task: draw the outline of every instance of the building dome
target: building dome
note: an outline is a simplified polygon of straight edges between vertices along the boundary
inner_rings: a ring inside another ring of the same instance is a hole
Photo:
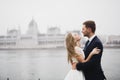
[[[29,27],[37,27],[37,24],[34,19],[32,19],[29,24]]]
[[[35,20],[33,19],[32,19],[29,24],[28,27],[28,29],[27,34],[32,35],[37,35],[39,33],[38,26]]]
[[[20,31],[16,29],[12,29],[7,31],[7,35],[12,36],[16,36],[20,35]]]

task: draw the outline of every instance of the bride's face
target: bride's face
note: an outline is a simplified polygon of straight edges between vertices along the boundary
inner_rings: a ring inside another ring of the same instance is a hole
[[[77,33],[72,33],[72,35],[76,42],[77,41],[81,39],[81,38],[79,34]]]

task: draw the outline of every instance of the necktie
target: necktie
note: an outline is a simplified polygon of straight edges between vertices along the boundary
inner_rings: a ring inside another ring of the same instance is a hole
[[[84,50],[85,51],[89,43],[89,40],[88,40],[85,45]]]
[[[88,40],[86,43],[86,48],[88,46],[90,41]]]

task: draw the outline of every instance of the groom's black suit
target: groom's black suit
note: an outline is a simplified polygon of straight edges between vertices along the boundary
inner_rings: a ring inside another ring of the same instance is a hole
[[[104,80],[105,78],[104,74],[101,67],[101,59],[103,50],[103,46],[101,42],[98,38],[96,35],[91,42],[90,42],[88,46],[87,47],[87,42],[84,49],[85,56],[85,60],[86,59],[92,50],[96,47],[97,47],[102,51],[98,54],[94,55],[93,56],[88,62],[82,63],[79,62],[76,66],[77,70],[82,70],[85,76],[85,79],[88,80]]]

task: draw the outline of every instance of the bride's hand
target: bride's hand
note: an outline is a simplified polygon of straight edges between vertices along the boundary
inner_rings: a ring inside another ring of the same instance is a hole
[[[98,49],[97,47],[93,49],[91,53],[91,54],[95,55],[93,54],[99,54],[100,53],[100,49]]]

